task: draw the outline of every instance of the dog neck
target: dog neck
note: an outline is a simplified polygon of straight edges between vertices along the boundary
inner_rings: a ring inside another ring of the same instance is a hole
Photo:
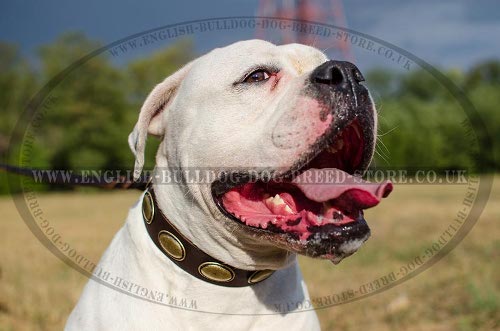
[[[254,270],[269,269],[276,270],[285,268],[296,262],[296,254],[277,247],[265,241],[265,239],[257,240],[249,233],[242,231],[242,227],[225,223],[226,221],[217,220],[212,215],[217,212],[208,208],[200,193],[189,191],[180,185],[152,183],[158,206],[161,211],[182,236],[206,253],[230,266],[247,270]]]
[[[169,258],[176,265],[194,277],[213,284],[229,287],[242,287],[256,284],[262,282],[274,273],[274,270],[269,269],[257,270],[247,270],[236,268],[216,259],[212,256],[206,253],[184,237],[171,223],[159,209],[153,188],[149,186],[143,196],[142,207],[142,214],[146,228],[150,238],[160,251]]]

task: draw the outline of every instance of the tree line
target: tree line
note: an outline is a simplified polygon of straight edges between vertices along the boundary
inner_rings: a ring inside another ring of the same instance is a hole
[[[429,167],[469,169],[481,172],[492,172],[500,170],[495,156],[500,146],[500,117],[496,108],[500,103],[500,60],[494,59],[481,62],[464,72],[457,70],[444,71],[445,75],[471,100],[478,113],[466,114],[450,91],[425,70],[416,70],[404,74],[386,69],[375,69],[365,74],[367,84],[379,111],[378,141],[374,165],[378,167]],[[95,57],[64,78],[49,95],[55,101],[44,114],[43,122],[31,150],[32,167],[50,169],[132,169],[133,157],[127,145],[127,136],[134,126],[141,105],[150,90],[167,76],[196,56],[193,43],[189,40],[182,40],[166,48],[158,51],[151,56],[119,65],[106,56]],[[12,131],[29,100],[49,80],[78,59],[101,45],[79,33],[68,33],[39,49],[35,61],[23,58],[15,45],[0,42],[0,152],[3,162],[18,164],[21,137],[12,137]],[[146,153],[146,167],[152,168],[157,144],[151,138]],[[471,138],[470,121],[474,123],[479,117],[486,126],[486,130],[474,131]],[[8,192],[7,176],[0,172],[0,195]],[[491,153],[478,153],[487,142],[492,139]],[[51,188],[41,185],[40,190]]]

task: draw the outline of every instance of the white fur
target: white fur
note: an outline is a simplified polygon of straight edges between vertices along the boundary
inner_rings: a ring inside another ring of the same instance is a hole
[[[227,47],[214,50],[190,63],[155,87],[144,103],[137,123],[129,138],[129,143],[136,157],[135,176],[139,175],[144,163],[144,151],[147,133],[163,137],[156,158],[156,166],[162,169],[201,167],[251,167],[257,169],[289,167],[309,146],[319,132],[300,129],[306,120],[313,128],[319,109],[298,109],[306,104],[313,106],[315,101],[300,95],[305,80],[313,69],[328,59],[315,48],[297,44],[278,46],[259,40],[234,43]],[[124,226],[116,235],[99,264],[102,269],[147,288],[161,291],[173,296],[196,300],[198,309],[233,314],[267,314],[275,312],[275,304],[297,302],[308,299],[308,293],[298,269],[295,255],[262,238],[255,237],[244,226],[226,218],[213,203],[209,185],[193,184],[163,185],[155,182],[154,187],[160,209],[186,238],[212,256],[232,266],[245,269],[274,269],[278,270],[270,279],[251,287],[227,288],[206,283],[190,276],[165,257],[150,240],[143,223],[139,203],[132,208]],[[246,316],[209,314],[182,310],[146,302],[101,285],[94,281],[89,281],[78,304],[68,320],[66,330],[251,330],[319,330],[319,323],[314,312]],[[234,84],[250,67],[262,64],[278,65],[280,69],[280,81],[273,90],[270,85],[251,86],[241,89],[235,88]]]
[[[319,329],[319,324],[314,311],[284,314],[276,313],[276,304],[299,303],[308,298],[307,290],[296,262],[289,267],[278,271],[265,281],[251,287],[235,288],[222,287],[205,282],[189,275],[174,264],[160,252],[150,239],[146,231],[141,212],[141,204],[137,203],[130,211],[124,226],[116,235],[100,261],[99,265],[114,278],[119,277],[153,291],[157,290],[174,297],[179,301],[185,298],[189,306],[192,300],[196,300],[196,310],[217,312],[222,314],[211,314],[174,308],[141,300],[107,287],[93,280],[88,282],[78,303],[67,322],[66,330],[255,330],[278,330],[286,326],[299,330],[312,330]],[[249,314],[249,316],[223,315],[236,313]],[[272,314],[254,316],[250,314]],[[164,298],[164,303],[169,303],[168,299]]]

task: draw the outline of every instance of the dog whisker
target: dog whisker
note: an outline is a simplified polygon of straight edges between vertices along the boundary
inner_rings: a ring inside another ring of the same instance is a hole
[[[388,165],[389,165],[389,162],[387,158],[376,150],[375,149],[375,153]]]
[[[390,133],[399,128],[400,127],[396,126],[395,127],[389,130],[384,133],[380,134],[377,134],[377,137],[381,137],[386,135]]]
[[[381,139],[377,139],[377,142],[380,143],[376,145],[376,148],[383,147],[384,153],[387,157],[388,156],[390,155],[390,152],[386,145],[385,145]],[[382,150],[379,151],[383,152]],[[387,154],[385,154],[386,152]]]

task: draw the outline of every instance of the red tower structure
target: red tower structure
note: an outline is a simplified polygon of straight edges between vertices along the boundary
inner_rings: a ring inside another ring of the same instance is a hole
[[[314,1],[306,0],[260,0],[258,10],[258,16],[283,18],[322,23],[326,23],[341,27],[347,27],[342,1],[340,0],[318,0]],[[278,43],[284,44],[294,42],[313,46],[330,54],[334,54],[336,58],[340,57],[343,60],[354,61],[354,57],[349,42],[344,39],[328,38],[324,38],[306,33],[294,31],[290,29],[286,29],[278,31],[271,31],[263,29],[257,29],[256,37]]]

